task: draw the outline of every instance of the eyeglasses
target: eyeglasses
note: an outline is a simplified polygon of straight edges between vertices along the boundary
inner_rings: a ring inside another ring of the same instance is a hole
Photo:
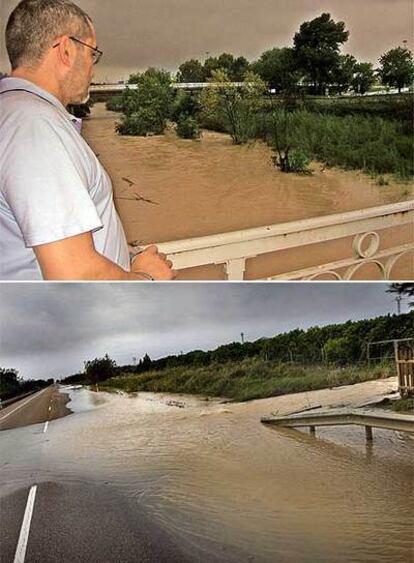
[[[100,60],[103,54],[103,52],[97,48],[90,45],[76,38],[76,37],[71,36],[68,38],[92,50],[92,54],[93,64],[96,65]],[[53,48],[57,47],[61,43],[56,43],[58,44],[53,45]]]

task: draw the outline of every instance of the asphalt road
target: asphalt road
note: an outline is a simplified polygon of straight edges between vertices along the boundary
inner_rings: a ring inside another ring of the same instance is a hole
[[[0,563],[188,563],[207,563],[206,559],[193,551],[188,555],[179,544],[151,519],[145,507],[106,482],[87,482],[82,479],[71,480],[55,475],[47,480],[36,471],[37,463],[41,465],[43,445],[50,447],[61,442],[60,433],[53,430],[51,421],[72,412],[66,407],[70,395],[58,392],[58,386],[51,386],[0,411],[0,476],[0,485],[10,485],[10,480],[16,480],[17,484],[6,492],[6,488],[0,487]]]
[[[19,563],[168,563],[202,562],[202,557],[190,558],[184,553],[134,505],[129,504],[128,500],[104,485],[82,484],[67,484],[48,482],[37,484],[32,516],[26,540],[26,549]],[[31,486],[1,499],[0,556],[1,563],[13,563],[21,539],[24,515]]]
[[[69,399],[69,395],[60,393],[57,386],[53,385],[8,406],[0,410],[0,430],[6,430],[34,424],[41,423],[68,415],[72,412],[65,406]]]

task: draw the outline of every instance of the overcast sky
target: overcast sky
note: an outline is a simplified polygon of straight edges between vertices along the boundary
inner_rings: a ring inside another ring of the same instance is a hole
[[[207,53],[215,55],[225,52],[246,56],[250,60],[255,59],[266,49],[291,45],[294,34],[303,22],[310,20],[324,12],[329,12],[336,21],[344,21],[351,34],[343,52],[351,53],[361,60],[377,63],[378,59],[386,50],[402,44],[403,40],[408,40],[411,49],[413,32],[412,0],[165,0],[77,0],[78,4],[93,18],[98,36],[98,44],[104,51],[104,57],[98,67],[96,79],[116,80],[127,77],[131,72],[153,66],[176,70],[179,64],[189,58],[205,59]],[[0,0],[0,14],[1,40],[3,40],[5,23],[11,11],[17,4],[17,0]],[[0,70],[9,71],[4,44],[0,43]]]
[[[240,333],[244,332],[246,341],[295,329],[372,317],[396,312],[396,305],[392,295],[385,293],[388,284],[366,283],[297,284],[290,282],[258,284],[187,283],[181,284],[113,284],[109,283],[65,284],[0,284],[0,367],[15,367],[24,378],[45,378],[69,375],[82,370],[84,361],[108,354],[120,364],[132,363],[133,355],[140,359],[146,352],[153,358],[198,349],[212,349],[222,344],[240,340]],[[403,312],[408,310],[403,303]]]

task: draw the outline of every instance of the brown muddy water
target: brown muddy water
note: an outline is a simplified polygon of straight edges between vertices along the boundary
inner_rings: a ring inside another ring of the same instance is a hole
[[[1,448],[14,448],[14,462],[0,468],[4,495],[20,487],[27,476],[36,472],[36,482],[51,481],[109,483],[132,501],[144,506],[155,522],[191,553],[192,548],[204,551],[203,561],[309,563],[355,562],[392,563],[413,561],[413,479],[414,473],[413,436],[376,429],[373,444],[367,448],[363,427],[346,427],[318,430],[316,438],[303,431],[273,429],[260,424],[260,417],[275,412],[282,414],[311,406],[350,405],[395,390],[395,379],[238,404],[227,404],[189,396],[172,396],[144,393],[133,396],[91,392],[85,389],[70,389],[72,415],[50,423],[46,442],[39,431],[38,443],[22,428],[2,433]]]
[[[233,146],[228,135],[205,131],[201,141],[181,140],[171,131],[162,136],[146,137],[123,137],[116,134],[115,123],[121,115],[106,111],[104,104],[96,104],[89,119],[84,120],[83,134],[112,178],[117,206],[129,241],[144,244],[189,238],[285,222],[392,203],[412,198],[413,186],[395,183],[390,178],[390,185],[381,188],[365,174],[326,168],[315,162],[313,166],[313,174],[309,176],[281,173],[272,165],[270,149],[260,141],[246,146]]]

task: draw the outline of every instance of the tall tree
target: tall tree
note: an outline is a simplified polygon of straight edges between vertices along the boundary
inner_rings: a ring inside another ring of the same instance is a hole
[[[352,81],[352,87],[355,93],[360,94],[364,94],[369,91],[375,82],[375,76],[374,69],[372,63],[363,62],[355,64],[354,75]]]
[[[252,65],[254,71],[268,84],[271,89],[275,89],[278,93],[287,92],[294,90],[301,77],[301,73],[297,68],[295,54],[292,48],[273,48],[262,53],[261,58]]]
[[[390,50],[381,56],[380,61],[380,67],[378,73],[383,84],[392,87],[396,87],[400,93],[403,87],[412,85],[414,78],[414,60],[412,52],[406,48],[398,47]]]
[[[355,57],[349,54],[344,55],[339,55],[338,65],[332,72],[332,82],[334,86],[336,93],[341,94],[349,89],[352,83],[354,76],[357,63]]]
[[[331,17],[329,13],[325,13],[311,21],[302,24],[299,31],[294,35],[294,47],[297,59],[299,65],[307,75],[309,81],[312,86],[315,93],[325,95],[326,87],[331,81],[333,71],[339,66],[339,56],[340,46],[346,42],[349,36],[349,32],[345,30],[345,22],[335,22]]]
[[[250,69],[250,64],[248,60],[242,56],[238,56],[240,57],[235,58],[231,70],[231,77],[233,81],[238,82],[243,82],[246,72]]]
[[[215,71],[219,71],[225,72],[231,82],[234,80],[234,72],[237,59],[235,59],[233,55],[228,53],[223,53],[217,57],[211,57],[207,58],[204,64],[204,74],[206,79],[211,79]],[[239,60],[237,67],[239,66],[241,61]]]
[[[232,138],[234,144],[245,144],[252,136],[254,124],[254,112],[258,110],[260,106],[262,97],[266,90],[266,85],[260,77],[251,71],[246,72],[244,82],[240,85],[232,84],[228,75],[222,70],[213,71],[212,78],[210,82],[210,86],[203,91],[200,97],[200,105],[205,116],[214,116],[219,117],[220,121],[226,125],[226,128]]]
[[[195,83],[204,82],[205,79],[203,66],[200,61],[194,59],[186,61],[180,65],[177,76],[177,82],[193,82]]]

